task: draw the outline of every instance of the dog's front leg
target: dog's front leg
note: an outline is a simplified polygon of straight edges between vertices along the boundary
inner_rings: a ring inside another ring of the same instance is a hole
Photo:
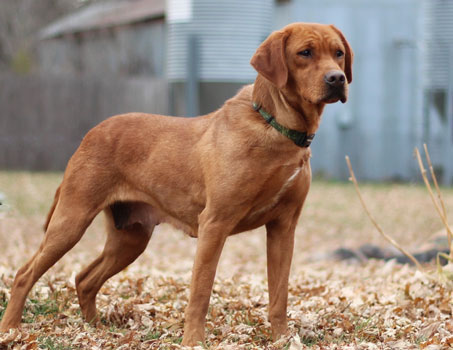
[[[287,331],[287,313],[288,285],[289,275],[294,245],[294,236],[295,228],[300,211],[298,210],[296,214],[275,220],[266,225],[267,233],[267,261],[268,277],[269,299],[269,320],[271,324],[273,340],[276,340]]]
[[[204,343],[205,335],[205,319],[207,312],[212,288],[217,266],[227,235],[225,232],[225,225],[218,223],[208,223],[200,225],[196,254],[193,268],[189,303],[185,312],[185,318],[184,335],[182,345],[189,346],[196,346]]]

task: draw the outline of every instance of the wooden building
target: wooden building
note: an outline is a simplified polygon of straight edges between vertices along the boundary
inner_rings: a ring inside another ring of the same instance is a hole
[[[165,0],[145,0],[125,1],[120,1],[98,2],[86,7],[51,24],[39,33],[38,58],[41,72],[52,74],[83,74],[101,76],[142,76],[165,77],[166,34],[165,21]]]

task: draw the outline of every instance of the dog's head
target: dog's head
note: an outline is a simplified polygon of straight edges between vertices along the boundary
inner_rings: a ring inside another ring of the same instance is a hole
[[[352,80],[352,71],[353,53],[348,42],[340,31],[332,25],[327,25],[307,23],[294,23],[278,31],[272,33],[258,48],[251,60],[251,65],[264,77],[268,80],[287,96],[289,100],[302,99],[312,104],[333,103],[339,101],[346,102],[348,94],[348,85]]]

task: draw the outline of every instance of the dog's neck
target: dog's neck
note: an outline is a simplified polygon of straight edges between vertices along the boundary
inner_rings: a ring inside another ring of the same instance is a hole
[[[255,81],[252,95],[253,101],[263,108],[266,112],[270,114],[282,125],[288,128],[311,134],[315,133],[319,126],[324,104],[315,105],[306,100],[294,101],[290,101],[282,92],[260,75],[258,75]]]

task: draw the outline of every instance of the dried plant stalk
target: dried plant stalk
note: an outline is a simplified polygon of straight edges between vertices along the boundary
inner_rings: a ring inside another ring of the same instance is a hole
[[[437,193],[438,199],[441,205],[443,215],[444,215],[447,227],[449,227],[446,209],[443,199],[434,170],[429,153],[427,147],[426,143],[423,144],[424,148],[425,154],[430,171],[435,187]],[[450,257],[452,257],[453,252],[451,249],[452,237],[451,233],[447,228],[448,247],[449,245],[450,253]]]
[[[407,251],[401,246],[391,237],[384,232],[377,222],[373,217],[368,209],[366,204],[362,196],[355,176],[348,156],[345,157],[349,170],[351,176],[349,180],[353,182],[356,192],[362,205],[364,209],[371,221],[378,231],[384,238],[412,261],[420,271],[423,271],[423,268],[416,258],[412,254]]]
[[[453,260],[450,256],[444,253],[440,252],[437,255],[436,259],[437,271],[438,275],[443,282],[452,281],[453,279],[453,275],[450,271],[443,269],[440,260],[441,256],[442,257],[447,260],[447,264],[450,264]]]
[[[450,227],[449,227],[446,216],[440,208],[436,200],[426,174],[426,170],[424,167],[418,148],[415,148],[415,152],[418,162],[423,179],[425,184],[427,188],[433,203],[442,221],[446,228],[449,238],[453,237],[453,234]]]
[[[442,211],[445,217],[446,215],[446,210],[441,192],[438,183],[431,160],[427,147],[426,143],[423,144],[424,148],[425,154],[430,171],[437,194],[442,207]]]

